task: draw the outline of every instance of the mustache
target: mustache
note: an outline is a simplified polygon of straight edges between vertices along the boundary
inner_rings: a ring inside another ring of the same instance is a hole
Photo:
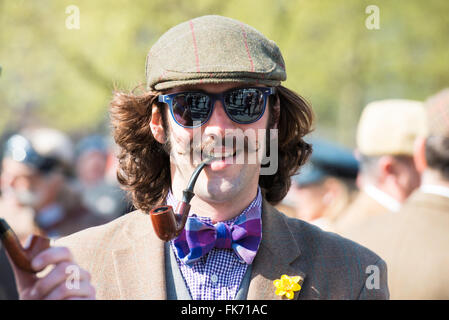
[[[235,153],[243,151],[249,153],[256,152],[260,149],[258,143],[250,141],[249,137],[244,135],[240,137],[234,135],[221,137],[210,135],[201,141],[196,141],[196,139],[192,139],[189,146],[191,151],[198,154],[207,155],[211,154],[215,149],[221,150],[223,149],[228,151],[233,150],[234,154]]]
[[[248,136],[244,135],[239,136],[231,135],[221,137],[214,135],[209,135],[204,138],[193,137],[188,141],[185,142],[185,146],[181,148],[177,148],[176,153],[180,155],[190,155],[191,160],[193,160],[194,155],[199,156],[202,158],[208,157],[216,149],[220,151],[225,150],[228,152],[232,150],[234,154],[241,153],[242,151],[249,154],[258,152],[261,147],[261,142],[254,139],[249,139]],[[173,150],[169,141],[166,141],[164,148],[169,155]]]

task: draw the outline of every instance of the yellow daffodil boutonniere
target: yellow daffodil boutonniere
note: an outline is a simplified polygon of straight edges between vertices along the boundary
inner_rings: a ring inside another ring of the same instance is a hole
[[[294,292],[302,290],[301,289],[300,280],[302,284],[302,280],[303,280],[301,276],[296,276],[290,277],[287,275],[283,275],[282,274],[281,279],[277,279],[273,282],[275,287],[276,287],[276,291],[275,294],[280,296],[284,296],[284,295],[289,299],[293,299],[294,295]]]

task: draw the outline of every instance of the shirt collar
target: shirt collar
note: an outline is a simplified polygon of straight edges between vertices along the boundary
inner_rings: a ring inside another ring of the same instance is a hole
[[[420,186],[420,191],[424,193],[437,195],[449,198],[449,187],[447,187],[440,185],[425,184]]]
[[[364,192],[373,199],[383,206],[389,210],[393,212],[395,212],[399,211],[401,207],[401,203],[386,193],[382,191],[373,185],[368,185],[363,188]]]

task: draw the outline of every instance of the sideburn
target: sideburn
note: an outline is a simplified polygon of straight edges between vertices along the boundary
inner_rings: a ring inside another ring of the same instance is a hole
[[[169,138],[170,134],[169,127],[167,120],[167,111],[165,107],[159,104],[158,103],[158,107],[160,114],[161,112],[162,124],[165,136],[165,141],[163,145],[162,143],[162,148],[166,153],[169,157],[170,156],[171,148],[170,140]]]

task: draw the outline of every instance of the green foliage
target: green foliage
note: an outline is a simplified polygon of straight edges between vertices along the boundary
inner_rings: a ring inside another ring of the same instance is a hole
[[[114,1],[60,0],[22,1],[0,0],[0,64],[3,68],[0,84],[0,131],[26,124],[35,123],[56,127],[71,133],[107,130],[108,122],[107,107],[113,88],[131,89],[144,81],[144,65],[147,52],[159,36],[170,27],[191,18],[207,14],[220,14],[240,20],[256,28],[278,44],[284,54],[288,76],[285,85],[297,91],[312,103],[316,114],[317,133],[353,146],[355,129],[361,109],[370,101],[389,98],[405,98],[422,100],[448,85],[449,81],[449,2],[445,0],[369,0],[295,0],[202,0],[194,1],[170,0]],[[380,8],[380,30],[368,30],[364,24],[368,16],[364,8],[373,4]],[[74,4],[80,9],[80,29],[67,30],[65,23],[68,16],[66,7]]]

